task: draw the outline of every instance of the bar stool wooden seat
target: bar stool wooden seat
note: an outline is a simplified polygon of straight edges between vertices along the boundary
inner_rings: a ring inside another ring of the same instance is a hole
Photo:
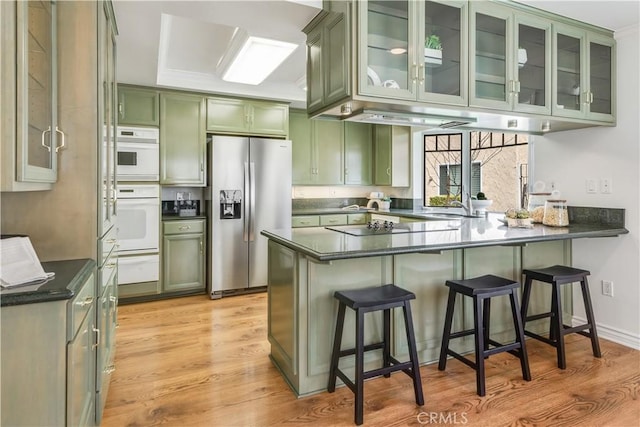
[[[561,265],[556,265],[551,267],[536,269],[524,269],[525,280],[522,307],[522,316],[525,327],[525,322],[550,317],[549,339],[525,329],[525,334],[557,348],[557,364],[560,369],[566,369],[566,357],[564,341],[564,336],[573,333],[577,333],[590,338],[594,357],[600,358],[601,354],[589,290],[587,276],[591,275],[589,271]],[[560,285],[580,282],[587,320],[587,324],[571,327],[563,324]],[[545,283],[551,284],[552,290],[551,311],[544,313],[528,316],[527,313],[530,299],[533,280]]]
[[[414,390],[416,403],[422,407],[424,401],[410,306],[410,300],[415,299],[415,294],[391,284],[382,286],[348,291],[336,291],[334,297],[339,301],[339,305],[329,374],[328,393],[334,392],[337,376],[352,390],[355,396],[355,415],[354,420],[357,425],[363,424],[363,384],[365,379],[383,375],[388,378],[392,372],[401,370],[413,379]],[[391,309],[396,307],[403,307],[406,336],[409,350],[409,362],[400,362],[390,354],[390,327]],[[375,311],[383,311],[383,342],[364,345],[364,314]],[[356,333],[355,348],[341,350],[341,344],[346,307],[353,309],[356,314]],[[381,368],[368,371],[364,371],[364,353],[373,350],[382,349],[383,363]],[[355,380],[351,381],[338,366],[340,357],[355,355]]]
[[[449,294],[438,369],[442,371],[446,369],[447,356],[450,355],[469,366],[476,371],[476,378],[477,394],[483,397],[486,392],[484,359],[491,355],[506,351],[520,358],[522,374],[525,380],[530,381],[531,377],[526,350],[523,326],[517,301],[517,291],[520,283],[491,274],[466,280],[450,280],[445,283],[449,288]],[[509,295],[510,302],[516,336],[515,342],[510,344],[502,344],[491,339],[489,330],[490,320],[491,297]],[[458,293],[473,298],[474,328],[457,332],[451,332],[456,297]],[[460,338],[469,335],[475,335],[475,363],[449,348],[450,339]]]

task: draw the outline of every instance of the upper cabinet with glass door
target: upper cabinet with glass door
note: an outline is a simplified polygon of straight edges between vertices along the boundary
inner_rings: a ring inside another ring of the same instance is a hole
[[[557,116],[588,119],[609,122],[614,122],[614,69],[615,59],[614,40],[576,27],[559,24],[554,24],[554,53],[556,66],[553,77],[553,115]]]
[[[11,109],[15,108],[15,154],[5,159],[2,190],[21,190],[48,189],[57,179],[57,152],[64,146],[64,135],[57,125],[56,26],[56,3],[51,1],[20,1],[3,4],[3,13],[11,12],[15,14],[15,33],[2,32],[4,56],[15,52],[15,103],[8,104],[9,94],[13,95],[13,90],[3,94],[3,108]],[[10,83],[14,75],[3,76]],[[10,165],[5,163],[9,161],[15,161]],[[13,33],[16,39],[11,40]],[[3,19],[3,27],[7,21]],[[7,175],[11,169],[11,176]],[[9,69],[4,67],[3,72]]]
[[[492,108],[508,111],[512,110],[547,115],[551,113],[551,22],[511,8],[489,2],[471,2],[470,71],[470,106]]]
[[[360,69],[359,94],[431,102],[466,105],[466,77],[467,2],[457,1],[369,1],[358,1],[359,37],[359,59]]]

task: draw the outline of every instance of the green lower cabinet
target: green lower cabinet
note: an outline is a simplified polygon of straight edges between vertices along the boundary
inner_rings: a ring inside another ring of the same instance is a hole
[[[135,126],[139,125],[146,126],[159,126],[159,107],[160,97],[159,92],[155,90],[123,86],[118,86],[118,124]]]
[[[382,256],[320,262],[269,240],[268,334],[272,360],[298,395],[305,395],[326,390],[338,304],[333,295],[336,290],[356,289],[393,283],[415,293],[416,299],[411,301],[412,314],[419,359],[422,364],[436,361],[439,356],[449,289],[445,285],[446,280],[469,278],[487,274],[492,274],[520,281],[522,266],[543,266],[563,263],[570,265],[570,241],[531,243],[524,246],[495,246],[390,256]],[[514,339],[512,314],[508,297],[492,298],[491,309],[491,337],[497,341],[507,343]],[[392,352],[404,361],[408,355],[402,310],[396,310],[392,319]],[[454,331],[471,328],[474,324],[471,298],[459,296],[456,302],[453,325]],[[377,313],[365,317],[365,342],[374,342],[382,336],[381,314]],[[342,348],[354,347],[355,319],[352,310],[347,310],[345,321]],[[452,348],[460,352],[473,352],[474,343],[473,336],[452,340]],[[380,367],[380,354],[373,352],[365,355],[365,368]],[[353,368],[354,359],[345,359],[340,365],[348,370]],[[562,297],[566,307],[571,307],[571,290]],[[348,245],[362,240],[346,239],[340,245]],[[550,299],[534,305],[549,307]],[[345,248],[335,247],[336,252]]]
[[[160,148],[160,184],[206,186],[206,142],[205,119],[205,100],[202,96],[167,93],[161,93]]]
[[[177,220],[163,222],[163,265],[162,288],[163,292],[205,290],[205,220]]]
[[[366,224],[368,221],[368,214],[364,213],[360,214],[348,214],[347,217],[347,222],[349,225]]]

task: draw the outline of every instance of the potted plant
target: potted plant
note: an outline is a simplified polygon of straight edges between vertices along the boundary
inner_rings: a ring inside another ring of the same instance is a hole
[[[471,200],[473,212],[475,214],[482,215],[486,213],[486,209],[491,205],[493,201],[486,198],[486,195],[482,192],[478,192],[476,196]]]
[[[438,65],[442,65],[442,47],[441,42],[439,36],[432,34],[425,39],[425,50],[424,48],[425,63],[429,64]]]

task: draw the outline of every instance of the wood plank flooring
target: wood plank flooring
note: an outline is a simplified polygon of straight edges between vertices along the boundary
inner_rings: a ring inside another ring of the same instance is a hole
[[[266,293],[209,300],[206,295],[119,306],[116,346],[116,370],[113,375],[105,410],[102,426],[305,426],[353,426],[353,394],[344,386],[332,394],[324,393],[297,399],[270,361],[267,334]],[[532,382],[522,380],[518,359],[508,354],[494,355],[487,360],[487,394],[482,399],[475,394],[475,372],[458,361],[449,360],[446,372],[438,372],[436,364],[421,367],[426,405],[419,407],[415,406],[411,379],[399,372],[388,378],[376,378],[365,383],[364,426],[444,425],[493,426],[599,426],[631,427],[640,425],[640,352],[605,340],[601,339],[602,359],[593,358],[588,338],[575,335],[567,338],[567,370],[557,369],[554,349],[537,341],[527,340]]]

